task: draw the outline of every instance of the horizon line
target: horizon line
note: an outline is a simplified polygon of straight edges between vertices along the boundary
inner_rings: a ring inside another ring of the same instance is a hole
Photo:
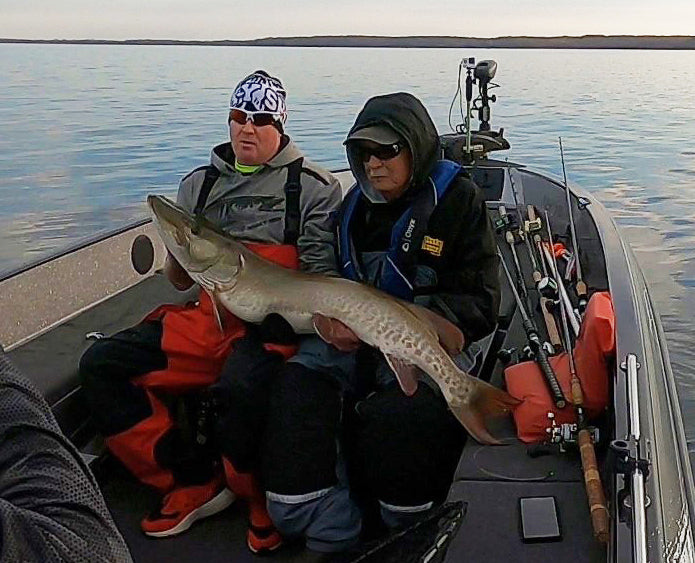
[[[494,40],[517,39],[575,39],[598,38],[653,38],[674,39],[695,38],[695,35],[677,34],[600,34],[588,33],[580,35],[503,35],[491,37],[446,35],[385,35],[351,34],[329,35],[322,34],[283,36],[270,36],[242,39],[181,39],[159,38],[144,38],[113,39],[92,37],[74,38],[34,38],[12,37],[1,37],[0,41],[94,41],[117,42],[148,41],[189,42],[253,42],[273,40],[320,39],[342,39],[346,38],[379,39],[460,39],[489,41]]]

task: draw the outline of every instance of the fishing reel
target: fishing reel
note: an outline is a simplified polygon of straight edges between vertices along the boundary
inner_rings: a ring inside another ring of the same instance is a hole
[[[498,218],[494,220],[494,226],[496,233],[500,234],[509,231],[513,232],[515,231],[519,232],[518,224],[516,219],[513,215],[506,213],[501,213]]]
[[[537,288],[543,297],[553,300],[557,299],[558,293],[558,286],[556,282],[553,278],[547,276],[542,278],[538,283]]]
[[[546,432],[548,435],[548,441],[553,444],[560,445],[560,451],[566,451],[565,448],[568,444],[576,444],[579,430],[577,423],[563,423],[558,425],[555,420],[555,414],[548,411],[547,416],[550,422],[550,427],[546,427]],[[588,430],[594,443],[598,443],[599,439],[599,429],[591,426]]]
[[[536,361],[537,357],[535,350],[528,344],[523,347],[518,356],[520,362],[529,361]],[[556,352],[554,348],[550,342],[545,341],[541,343],[542,350],[549,356],[554,356]]]

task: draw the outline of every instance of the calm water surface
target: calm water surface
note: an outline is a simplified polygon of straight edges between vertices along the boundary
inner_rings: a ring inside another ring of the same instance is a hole
[[[508,157],[557,176],[562,175],[556,137],[563,136],[569,177],[604,203],[611,211],[643,267],[662,318],[681,395],[691,450],[695,450],[695,328],[695,140],[695,52],[602,51],[254,48],[140,46],[0,45],[0,271],[11,269],[94,234],[145,216],[144,198],[150,191],[174,195],[181,175],[208,162],[210,147],[227,139],[226,117],[229,92],[239,78],[259,67],[281,76],[289,93],[289,132],[310,157],[331,169],[347,166],[341,142],[363,103],[371,95],[404,89],[418,95],[430,110],[441,133],[449,130],[448,110],[455,90],[458,64],[463,55],[497,60],[498,102],[493,105],[493,127],[503,126],[512,145]]]

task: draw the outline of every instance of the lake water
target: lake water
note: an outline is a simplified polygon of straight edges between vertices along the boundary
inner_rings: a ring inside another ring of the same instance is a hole
[[[281,76],[288,91],[289,133],[310,157],[331,169],[347,166],[341,142],[365,100],[372,95],[407,89],[424,100],[441,132],[449,131],[448,110],[456,88],[458,64],[463,56],[497,60],[498,102],[492,106],[492,127],[503,127],[512,147],[507,157],[560,177],[561,169],[557,139],[562,135],[569,179],[596,195],[611,211],[643,267],[662,318],[679,387],[691,449],[695,451],[695,328],[695,140],[695,52],[653,51],[378,49],[256,48],[150,46],[0,45],[0,272],[12,269],[91,235],[145,216],[144,197],[151,192],[175,195],[179,179],[190,169],[207,163],[211,146],[227,139],[226,117],[230,90],[240,78],[259,67]]]

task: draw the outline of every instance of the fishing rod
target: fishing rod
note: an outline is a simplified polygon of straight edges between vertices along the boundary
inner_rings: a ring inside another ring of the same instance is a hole
[[[523,274],[516,250],[515,241],[513,230],[517,226],[512,216],[508,214],[504,205],[500,205],[498,209],[499,215],[499,220],[496,225],[497,232],[504,232],[506,242],[508,243],[513,259],[515,267],[515,271],[517,279],[518,287],[522,294],[528,307],[529,304],[529,298]]]
[[[525,225],[525,228],[529,234],[532,232],[536,233],[533,237],[534,244],[539,254],[544,277],[552,280],[549,275],[546,263],[543,258],[542,243],[542,238],[538,233],[542,228],[540,217],[536,217],[535,213],[535,209],[533,205],[528,205],[527,207],[528,225]]]
[[[578,296],[578,308],[580,315],[584,313],[587,303],[587,286],[583,280],[575,222],[574,222],[570,192],[567,180],[562,140],[559,136],[559,141],[566,199],[569,218],[570,228],[573,250],[575,256],[576,270],[576,280],[575,289]]]
[[[499,246],[497,244],[497,252],[501,262],[507,279],[522,317],[522,324],[526,333],[528,342],[535,354],[535,360],[539,366],[546,380],[554,402],[557,408],[561,409],[566,406],[566,400],[558,382],[553,369],[548,360],[548,356],[544,347],[540,340],[537,329],[525,309],[524,304],[517,290],[513,279]]]
[[[542,276],[538,286],[539,292],[548,299],[548,311],[552,314],[550,307],[550,302],[556,302],[558,295],[558,288],[556,282],[550,275],[544,259],[543,258],[542,241],[541,236],[537,233],[542,230],[542,223],[540,217],[536,217],[534,205],[527,205],[527,215],[528,219],[524,223],[524,228],[528,239],[531,239],[531,232],[535,233],[533,236],[534,245],[538,252],[542,269]]]
[[[572,312],[565,309],[566,305],[561,300],[560,304],[562,311],[561,317],[569,364],[571,383],[571,398],[577,417],[577,442],[579,447],[585,485],[590,511],[594,534],[597,540],[603,543],[607,543],[609,536],[609,516],[595,452],[594,439],[593,433],[588,427],[584,412],[584,404],[583,391],[577,374],[573,348],[571,342],[568,321]],[[551,248],[553,244],[552,233],[546,210],[546,225]],[[557,269],[557,260],[553,252],[556,271]]]
[[[579,321],[573,313],[573,307],[558,271],[555,266],[556,265],[553,259],[554,253],[554,247],[549,248],[540,242],[541,253],[545,258],[555,280],[559,294],[559,301],[562,302],[570,313],[568,317],[569,323],[576,338],[579,335],[580,327]],[[546,224],[548,224],[548,213],[545,209]]]
[[[513,197],[520,219],[518,232],[520,236],[524,241],[533,270],[532,275],[539,297],[539,304],[550,343],[555,348],[551,351],[551,355],[561,344],[558,329],[550,307],[553,301],[547,297],[547,293],[558,289],[547,275],[542,276],[538,266],[534,252],[530,242],[530,233],[532,229],[537,230],[541,230],[540,219],[532,220],[530,214],[533,210],[533,206],[528,205],[529,220],[524,220],[520,208],[514,179],[510,168],[507,168]],[[520,224],[524,225],[523,230]]]
[[[583,394],[579,380],[577,377],[572,344],[569,331],[568,316],[566,309],[566,305],[561,299],[560,303],[561,315],[561,320],[565,342],[565,348],[568,354],[569,363],[571,378],[571,387],[572,401],[577,411],[578,421],[582,424],[584,419],[582,404],[583,406]],[[548,218],[547,210],[545,211],[546,221],[546,226],[549,242],[552,247],[553,239],[551,227]],[[557,258],[553,252],[554,269],[557,271]]]
[[[515,182],[510,168],[507,167],[508,174],[513,197],[515,204],[516,210],[520,217],[520,224],[518,230],[520,238],[524,240],[533,269],[533,277],[535,284],[540,281],[541,277],[535,256],[531,248],[530,243],[526,235],[526,229],[529,225],[529,221],[524,221],[519,210],[520,208]],[[523,221],[524,227],[522,230],[521,224]]]

